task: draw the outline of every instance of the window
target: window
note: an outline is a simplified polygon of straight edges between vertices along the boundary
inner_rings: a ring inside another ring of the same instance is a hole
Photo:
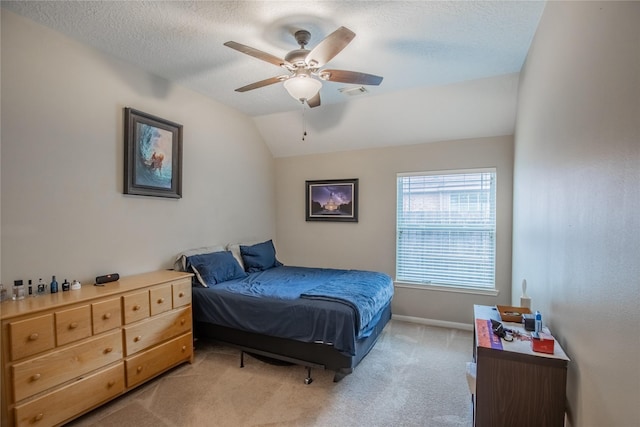
[[[496,169],[430,173],[397,174],[397,223],[396,278],[397,282],[489,289],[495,289],[496,195]]]

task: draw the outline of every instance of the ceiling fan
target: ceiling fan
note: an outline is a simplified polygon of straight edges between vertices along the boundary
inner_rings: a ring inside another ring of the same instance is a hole
[[[268,62],[285,69],[290,73],[262,80],[234,90],[238,92],[244,92],[281,82],[293,98],[307,104],[312,108],[320,105],[320,96],[319,91],[322,85],[321,80],[353,84],[370,85],[379,85],[384,77],[359,72],[321,68],[347,46],[355,36],[354,32],[344,27],[340,27],[330,34],[311,50],[306,48],[311,36],[310,32],[305,30],[299,30],[295,32],[294,36],[300,48],[291,51],[282,59],[263,51],[232,41],[227,41],[224,45],[243,53]]]

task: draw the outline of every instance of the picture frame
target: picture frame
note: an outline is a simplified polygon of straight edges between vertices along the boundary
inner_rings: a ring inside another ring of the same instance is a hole
[[[306,221],[358,222],[358,191],[359,179],[353,179],[306,180]]]
[[[124,113],[124,194],[170,198],[178,199],[182,197],[182,152],[183,126],[178,124],[126,106]]]

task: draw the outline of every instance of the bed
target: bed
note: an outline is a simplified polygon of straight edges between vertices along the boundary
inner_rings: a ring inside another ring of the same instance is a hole
[[[312,383],[311,368],[321,368],[335,371],[334,381],[338,381],[351,372],[374,346],[381,332],[391,317],[391,302],[393,295],[393,282],[387,274],[371,271],[285,266],[276,260],[272,241],[268,241],[250,245],[231,245],[221,250],[206,253],[181,255],[179,268],[194,272],[193,305],[194,328],[198,339],[213,339],[237,347],[240,351],[240,366],[244,366],[244,353],[290,363],[302,365],[307,368],[306,384]]]

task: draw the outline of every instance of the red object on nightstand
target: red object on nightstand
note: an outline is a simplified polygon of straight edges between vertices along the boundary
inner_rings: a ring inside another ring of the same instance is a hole
[[[552,335],[540,332],[541,333],[532,332],[531,335],[532,350],[535,352],[539,352],[543,353],[552,354],[554,353],[554,345],[555,341]]]

